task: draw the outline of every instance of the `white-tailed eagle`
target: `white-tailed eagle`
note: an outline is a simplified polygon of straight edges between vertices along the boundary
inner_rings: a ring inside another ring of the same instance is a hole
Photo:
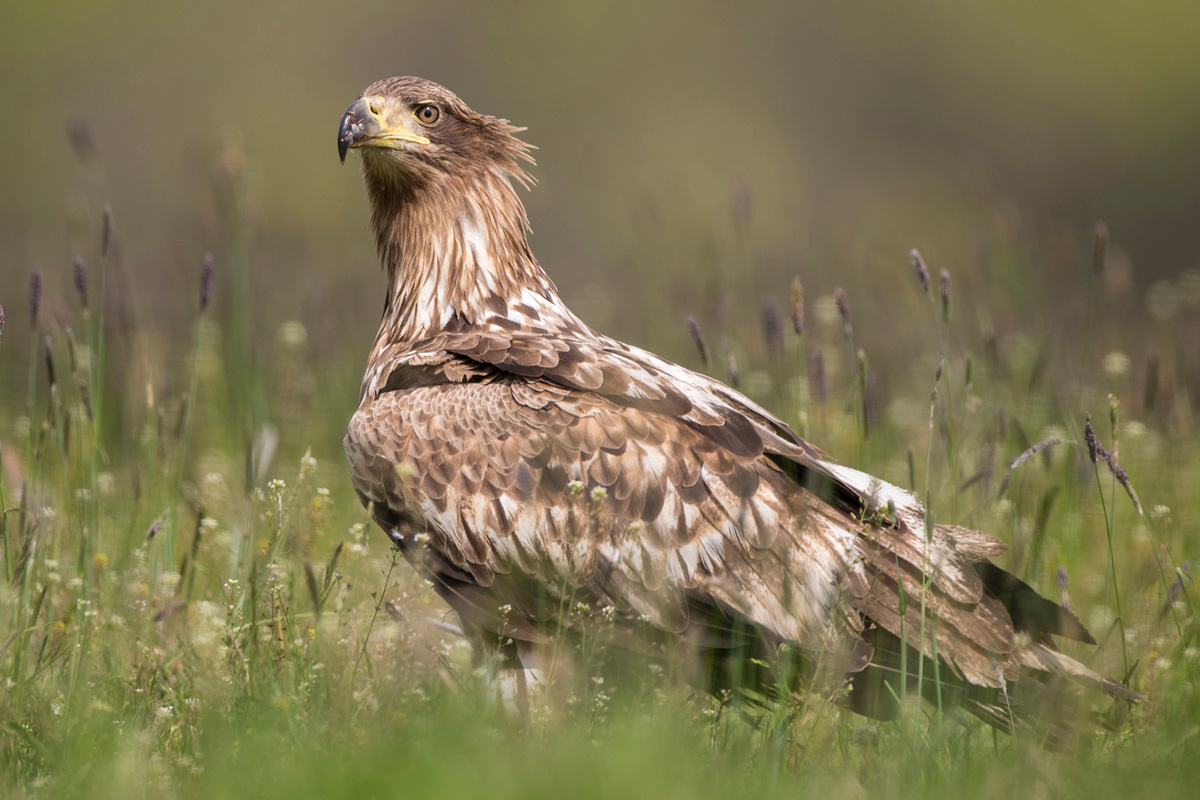
[[[957,703],[1001,729],[1038,716],[1037,702],[1015,703],[1022,685],[1042,686],[1063,675],[1123,698],[1138,695],[1057,651],[1051,636],[1094,641],[1074,616],[992,562],[1007,546],[983,532],[936,524],[927,540],[923,506],[908,493],[867,475],[832,463],[775,416],[721,382],[596,332],[568,309],[529,248],[527,215],[512,183],[529,186],[527,147],[509,122],[474,112],[449,90],[427,80],[407,77],[378,81],[345,111],[339,130],[339,153],[360,149],[374,236],[388,281],[384,310],[345,443],[353,484],[381,527],[455,611],[467,635],[529,669],[540,646],[583,625],[579,604],[612,622],[612,640],[647,653],[694,655],[705,688],[770,692],[781,674],[780,644],[801,679],[823,663],[849,682],[843,702],[860,713],[887,719],[921,674],[924,696]]]

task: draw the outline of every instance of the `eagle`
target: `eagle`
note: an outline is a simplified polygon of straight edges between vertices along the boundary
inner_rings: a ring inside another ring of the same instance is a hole
[[[449,90],[424,78],[398,77],[373,83],[344,111],[338,133],[339,157],[359,149],[375,243],[388,281],[382,316],[344,443],[353,485],[378,525],[458,616],[461,629],[477,648],[502,660],[523,691],[545,678],[556,638],[596,635],[633,654],[682,660],[686,677],[719,696],[764,696],[833,674],[840,703],[869,718],[893,719],[907,693],[962,707],[1001,730],[1045,725],[1047,691],[1062,685],[1090,685],[1120,699],[1139,695],[1059,651],[1054,636],[1095,644],[1077,618],[992,562],[1008,548],[989,534],[954,525],[927,524],[924,507],[910,493],[834,462],[767,410],[721,382],[593,330],[569,309],[530,249],[528,217],[515,187],[531,187],[529,148],[509,121],[475,112]]]

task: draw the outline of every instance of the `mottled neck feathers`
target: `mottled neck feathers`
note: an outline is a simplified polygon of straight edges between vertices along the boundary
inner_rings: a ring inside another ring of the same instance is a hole
[[[486,324],[489,319],[528,319],[528,311],[562,306],[554,285],[539,266],[527,243],[527,215],[504,170],[494,168],[463,176],[444,175],[427,183],[368,180],[372,227],[388,281],[388,295],[379,335],[380,341],[393,344],[425,338],[448,328]],[[528,310],[514,315],[513,311],[519,305]]]

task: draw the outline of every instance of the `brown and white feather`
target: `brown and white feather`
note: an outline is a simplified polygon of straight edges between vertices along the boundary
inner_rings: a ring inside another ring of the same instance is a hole
[[[768,411],[715,380],[595,332],[568,310],[528,246],[526,214],[512,183],[531,183],[520,162],[529,152],[506,122],[477,114],[441,86],[417,79],[391,79],[366,90],[401,102],[436,101],[453,118],[458,136],[430,152],[363,149],[373,231],[388,282],[386,304],[345,443],[353,484],[389,534],[434,581],[468,626],[494,634],[541,641],[558,623],[540,593],[582,595],[629,618],[643,617],[666,636],[683,636],[706,621],[694,618],[702,605],[745,619],[772,639],[812,651],[857,650],[846,671],[861,671],[873,663],[871,630],[901,636],[929,659],[938,658],[964,685],[1001,690],[1025,671],[1069,674],[1100,684],[1104,679],[1053,649],[1049,632],[1089,638],[1068,611],[1049,625],[1015,618],[989,560],[1005,552],[1003,543],[978,531],[938,525],[926,541],[923,507],[912,495],[867,475],[832,463]]]

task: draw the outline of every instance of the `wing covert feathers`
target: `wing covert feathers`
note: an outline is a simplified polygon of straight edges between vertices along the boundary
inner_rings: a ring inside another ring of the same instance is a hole
[[[807,652],[828,653],[850,673],[868,674],[889,662],[863,631],[878,630],[943,663],[949,679],[981,689],[1003,691],[1023,674],[1064,674],[1119,695],[1133,694],[1052,648],[1051,634],[1092,641],[1077,619],[989,561],[1007,550],[1000,540],[967,528],[938,524],[926,541],[924,509],[911,494],[862,473],[829,462],[762,408],[710,379],[611,340],[539,331],[471,330],[439,334],[391,355],[385,379],[365,395],[345,437],[352,477],[361,495],[409,557],[432,574],[448,602],[475,628],[531,641],[546,635],[547,608],[571,596],[698,642],[721,641],[725,619],[745,620],[773,642],[790,642]],[[413,533],[429,535],[419,556]]]

